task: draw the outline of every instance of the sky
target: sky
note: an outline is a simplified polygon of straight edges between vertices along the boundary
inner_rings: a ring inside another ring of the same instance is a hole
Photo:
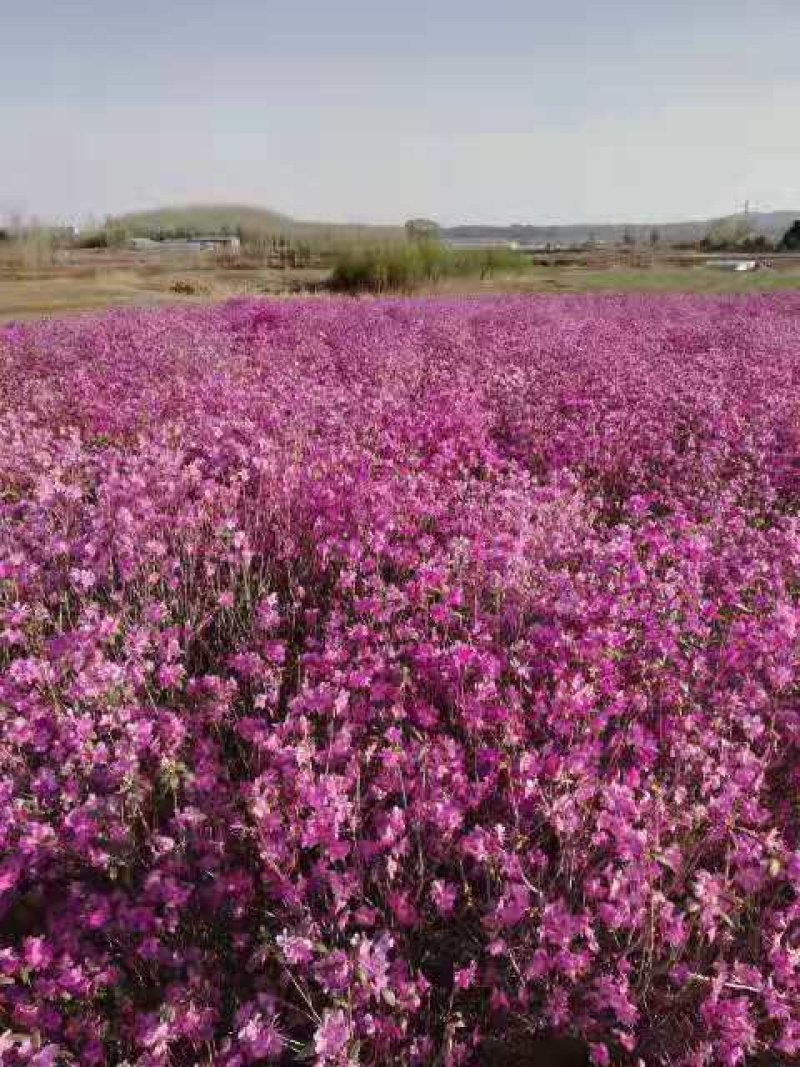
[[[175,203],[232,202],[260,205],[308,220],[396,223],[419,215],[453,223],[657,222],[729,214],[749,199],[754,209],[800,209],[800,2],[794,0],[307,0],[0,0],[0,210],[64,222]]]

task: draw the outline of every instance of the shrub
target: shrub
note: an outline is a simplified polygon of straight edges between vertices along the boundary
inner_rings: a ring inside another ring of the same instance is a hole
[[[120,248],[124,247],[132,236],[128,229],[120,224],[110,223],[101,228],[90,231],[80,235],[77,241],[77,247],[84,249],[97,249]]]
[[[764,298],[609,298],[247,302],[0,327],[0,1041],[2,1064],[345,1065],[517,1063],[578,1042],[598,1065],[795,1064],[800,1050],[800,387],[800,302],[787,295]]]
[[[78,239],[77,244],[79,249],[104,249],[109,247],[108,235],[105,230],[97,230],[81,234]]]
[[[410,293],[428,284],[455,277],[475,277],[486,278],[496,274],[520,273],[527,268],[528,262],[523,255],[511,250],[499,249],[475,250],[456,250],[448,248],[437,241],[418,239],[405,244],[397,243],[381,247],[364,246],[344,249],[335,260],[331,282],[333,290],[354,293],[382,293],[391,292]]]

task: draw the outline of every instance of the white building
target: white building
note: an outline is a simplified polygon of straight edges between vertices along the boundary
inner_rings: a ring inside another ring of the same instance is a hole
[[[713,259],[706,261],[706,265],[718,269],[739,272],[746,272],[758,269],[758,262],[755,260],[739,260]]]

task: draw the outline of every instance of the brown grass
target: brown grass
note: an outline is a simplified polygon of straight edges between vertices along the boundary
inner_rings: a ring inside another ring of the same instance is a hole
[[[203,303],[237,296],[280,295],[316,290],[324,285],[330,272],[320,269],[279,269],[245,260],[229,263],[208,255],[168,256],[121,250],[84,250],[58,253],[53,261],[22,262],[18,254],[0,244],[0,320],[120,307]],[[561,255],[533,261],[522,274],[485,278],[449,278],[425,287],[427,293],[647,292],[751,292],[800,288],[800,257],[776,260],[776,269],[752,274],[730,274],[702,266],[702,259],[672,255],[632,257],[605,252],[601,254]]]
[[[56,265],[26,268],[5,252],[0,252],[0,321],[28,317],[119,307],[208,302],[238,295],[279,294],[291,293],[301,287],[313,288],[326,276],[321,270],[285,271],[259,267],[236,268],[218,263],[211,257],[166,257],[158,259],[124,251],[87,250],[71,253]]]

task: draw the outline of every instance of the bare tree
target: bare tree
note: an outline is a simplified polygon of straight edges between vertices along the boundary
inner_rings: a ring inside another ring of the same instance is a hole
[[[0,216],[3,222],[3,227],[13,238],[17,239],[23,234],[25,227],[25,214],[23,208],[17,203],[7,203],[0,206]]]

